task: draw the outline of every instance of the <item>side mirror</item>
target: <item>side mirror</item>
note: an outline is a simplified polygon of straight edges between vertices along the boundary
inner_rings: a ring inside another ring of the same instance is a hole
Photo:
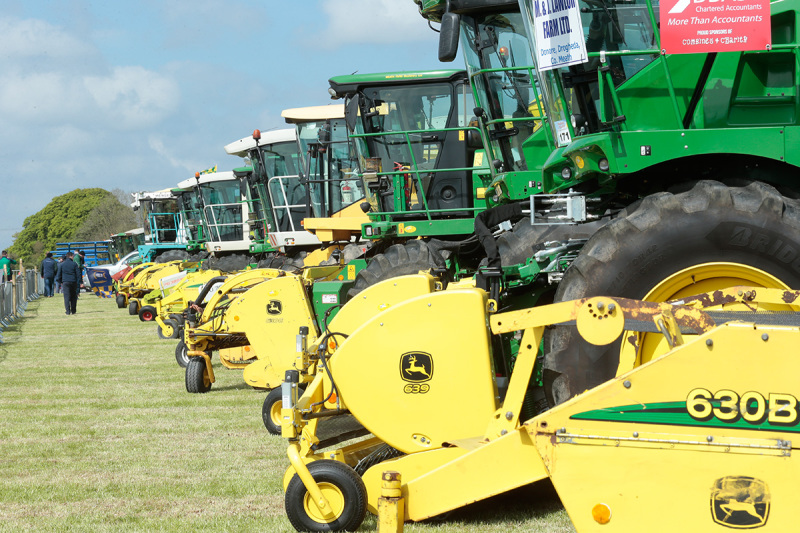
[[[349,132],[354,132],[357,124],[360,104],[359,103],[360,99],[358,93],[357,93],[350,97],[345,106],[345,122]]]
[[[452,13],[448,12],[443,14],[441,21],[438,56],[440,62],[452,62],[456,57],[458,50],[459,29],[460,17]]]
[[[467,147],[474,150],[483,149],[483,142],[481,136],[479,132],[473,129],[468,129],[466,139],[467,143]]]

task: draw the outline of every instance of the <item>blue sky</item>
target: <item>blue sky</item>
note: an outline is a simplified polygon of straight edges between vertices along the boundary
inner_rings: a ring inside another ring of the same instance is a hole
[[[0,249],[11,245],[13,233],[21,231],[24,219],[40,210],[54,197],[77,188],[98,187],[131,191],[167,188],[215,164],[221,170],[232,168],[239,160],[224,153],[223,145],[260,130],[287,127],[279,115],[283,109],[328,103],[327,78],[342,74],[442,68],[437,59],[437,34],[428,27],[412,0],[144,0],[86,1],[4,0],[0,9],[0,158],[4,170],[0,185]]]

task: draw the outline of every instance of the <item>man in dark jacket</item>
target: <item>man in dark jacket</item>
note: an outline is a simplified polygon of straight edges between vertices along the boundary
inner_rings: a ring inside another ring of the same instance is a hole
[[[54,281],[58,267],[58,263],[53,258],[52,252],[48,252],[45,259],[42,261],[40,270],[41,276],[44,280],[44,293],[45,297],[52,297],[54,294]]]
[[[67,315],[76,314],[76,310],[78,294],[78,287],[80,280],[80,270],[77,264],[72,260],[73,252],[67,252],[64,261],[59,264],[55,279],[61,283],[64,295],[64,302]]]

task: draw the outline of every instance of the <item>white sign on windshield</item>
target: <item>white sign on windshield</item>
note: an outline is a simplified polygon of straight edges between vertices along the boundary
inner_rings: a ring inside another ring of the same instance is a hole
[[[534,21],[537,62],[540,70],[547,70],[575,64],[583,63],[588,60],[578,4],[578,0],[533,0],[532,4],[534,8],[533,17]]]

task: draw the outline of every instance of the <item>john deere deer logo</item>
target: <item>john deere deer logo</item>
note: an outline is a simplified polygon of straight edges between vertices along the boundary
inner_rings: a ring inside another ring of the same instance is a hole
[[[281,301],[277,300],[270,300],[267,306],[267,310],[268,314],[273,315],[278,315],[282,313],[282,305]]]
[[[433,372],[433,361],[431,355],[423,352],[409,352],[401,356],[400,369],[401,379],[408,382],[417,383],[428,381],[432,378]]]
[[[743,476],[728,476],[716,480],[712,488],[711,499],[712,516],[715,522],[721,525],[736,529],[749,529],[761,527],[767,522],[770,506],[770,495],[769,490],[765,482],[755,478]]]

